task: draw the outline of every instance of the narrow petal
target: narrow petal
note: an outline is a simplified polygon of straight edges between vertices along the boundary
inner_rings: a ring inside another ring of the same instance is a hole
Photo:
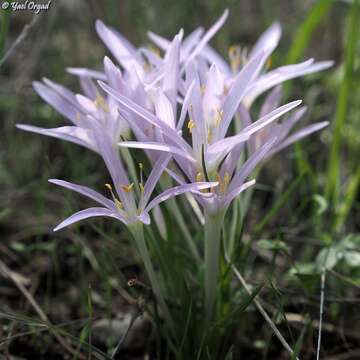
[[[180,52],[180,36],[176,35],[168,51],[165,56],[164,63],[165,61],[164,70],[164,77],[162,85],[162,89],[170,101],[172,108],[173,113],[176,114],[176,99],[178,91],[179,72]]]
[[[199,42],[205,30],[201,27],[199,27],[194,30],[188,35],[186,37],[183,41],[183,43],[181,51],[182,60],[188,57],[191,51]]]
[[[177,124],[177,130],[181,130],[183,126],[190,103],[191,99],[191,95],[194,87],[195,85],[195,81],[192,81],[188,89],[187,90],[182,106],[182,107],[179,120]]]
[[[171,41],[157,34],[152,32],[153,31],[148,31],[147,36],[148,34],[149,39],[155,43],[160,49],[165,51],[170,47]]]
[[[96,24],[96,30],[98,34],[104,43],[117,60],[126,70],[131,71],[134,66],[136,67],[136,70],[141,72],[143,71],[140,64],[136,53],[133,48],[129,48],[129,43],[125,43],[121,37],[112,29],[108,27],[101,21],[97,19]]]
[[[153,216],[158,229],[160,234],[163,239],[167,239],[167,229],[165,220],[160,207],[159,206],[155,206],[153,210]]]
[[[144,186],[144,192],[140,202],[140,208],[145,208],[145,207],[151,196],[161,176],[169,162],[171,158],[171,154],[163,154],[159,158],[155,163],[149,176]]]
[[[138,105],[130,99],[124,96],[107,85],[103,82],[99,82],[100,86],[108,93],[112,96],[122,105],[127,109],[136,114],[146,121],[160,129],[166,136],[171,137],[173,141],[180,145],[184,150],[188,150],[189,146],[181,136],[177,132],[155,116],[147,110]]]
[[[49,179],[48,181],[53,184],[66,188],[81,194],[95,201],[104,206],[110,210],[114,211],[115,210],[115,206],[114,202],[108,199],[104,196],[99,193],[88,187],[75,184],[65,181],[57,179]]]
[[[282,86],[280,85],[276,87],[267,95],[265,99],[261,108],[259,117],[263,117],[263,116],[279,107],[280,102],[283,95]]]
[[[106,81],[106,75],[102,72],[90,69],[84,68],[69,67],[65,70],[70,74],[75,75],[81,77],[88,77],[93,79]]]
[[[77,122],[77,114],[80,110],[67,98],[45,85],[39,82],[33,82],[33,86],[38,95],[56,110],[71,121],[76,124]]]
[[[276,142],[277,138],[272,138],[267,142],[252,155],[248,159],[243,165],[240,170],[236,173],[231,182],[228,189],[228,193],[230,193],[243,184],[246,179],[260,162],[272,148]]]
[[[184,193],[189,191],[191,192],[205,189],[214,187],[218,185],[218,182],[199,182],[197,183],[189,184],[177,186],[166,190],[162,193],[156,197],[146,206],[145,211],[146,212],[148,212],[157,205],[164,201],[168,200],[168,199]]]
[[[188,64],[199,54],[200,54],[203,49],[211,39],[218,31],[223,25],[227,18],[229,14],[229,12],[227,8],[222,15],[216,22],[204,35],[194,50],[187,59],[186,59],[184,64],[183,64],[181,72],[183,72]]]
[[[269,51],[269,55],[270,55],[272,51],[276,48],[279,42],[281,35],[281,25],[277,22],[275,22],[260,36],[257,42],[256,42],[249,55],[249,59],[251,59],[258,55],[260,53],[264,51]]]
[[[329,122],[325,121],[326,122],[321,122],[313,124],[302,129],[290,136],[284,141],[277,146],[273,148],[269,155],[270,156],[279,151],[287,147],[297,141],[298,141],[303,138],[328,126]]]
[[[247,63],[235,78],[234,83],[231,88],[224,102],[223,109],[223,119],[221,123],[221,132],[220,130],[221,137],[224,137],[231,122],[231,121],[248,89],[249,83],[250,85],[252,81],[259,73],[264,64],[266,58],[266,54],[261,53],[252,60]]]
[[[240,144],[248,140],[250,135],[244,132],[241,132],[240,134],[225,138],[214,143],[207,148],[206,155],[210,157],[220,153],[228,153],[231,149]]]
[[[223,59],[221,55],[214,50],[213,48],[208,45],[206,45],[203,49],[201,53],[201,55],[205,57],[208,61],[211,64],[215,64],[217,67],[223,74],[228,76],[231,75],[231,69],[227,62]]]
[[[255,184],[256,182],[256,180],[254,179],[252,180],[247,182],[238,187],[234,188],[230,193],[226,194],[223,200],[222,207],[225,208],[231,203],[233,199],[239,195],[239,194]]]
[[[112,211],[108,209],[99,207],[95,207],[79,211],[66,219],[53,229],[55,230],[53,231],[57,231],[75,223],[88,218],[97,217],[111,217],[119,220],[125,223],[126,225],[126,222],[118,215]]]
[[[161,89],[157,89],[154,93],[154,101],[156,116],[164,122],[170,127],[174,129],[175,129],[175,117],[174,108],[176,112],[176,109],[172,105],[171,101],[169,101],[168,97],[163,93]],[[175,101],[176,103],[176,98]]]
[[[16,127],[22,130],[40,134],[72,142],[90,149],[96,152],[96,148],[94,142],[90,138],[86,130],[75,126],[67,126],[56,128],[49,129],[23,124],[17,124]]]
[[[180,149],[174,146],[169,145],[155,142],[148,142],[128,141],[122,141],[124,142],[119,142],[118,145],[122,147],[135,148],[151,150],[154,150],[166,152],[173,154],[179,155],[179,156],[183,157],[192,162],[196,162],[196,161],[192,156]]]
[[[308,61],[303,63],[281,67],[271,71],[261,76],[249,90],[244,100],[244,104],[249,108],[256,98],[263,93],[272,87],[291,79],[299,77],[312,73],[319,71],[325,70],[333,65],[333,61],[327,61],[314,63]]]
[[[246,133],[250,135],[261,129],[293,109],[301,104],[303,102],[300,100],[296,100],[280,107],[274,110],[268,114],[264,116],[258,120],[242,130],[242,132]]]

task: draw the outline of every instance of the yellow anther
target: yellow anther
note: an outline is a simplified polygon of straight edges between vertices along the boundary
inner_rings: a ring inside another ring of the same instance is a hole
[[[123,209],[123,204],[119,200],[115,198],[115,203],[116,207],[120,210]]]
[[[144,187],[142,183],[139,183],[139,186],[141,193],[144,193]]]
[[[123,204],[115,197],[112,187],[109,183],[106,183],[105,186],[110,192],[111,194],[111,196],[113,200],[114,201],[116,206],[119,210],[123,209]]]
[[[134,184],[135,183],[131,183],[128,185],[121,185],[122,190],[127,193],[131,192],[133,188]]]
[[[161,56],[161,54],[160,49],[152,44],[151,43],[148,47],[151,52],[152,52],[159,57]]]
[[[192,130],[195,126],[196,128],[196,123],[191,119],[190,119],[187,125],[187,126],[191,135],[192,131]]]
[[[141,170],[143,169],[143,164],[140,162],[138,165]]]
[[[219,187],[222,194],[226,194],[225,193],[230,182],[230,176],[228,172],[225,172],[223,179],[222,180],[219,174],[217,176],[217,180],[219,183]]]
[[[143,68],[145,72],[149,72],[151,70],[151,66],[150,65],[148,62],[144,62],[143,67]]]
[[[201,173],[202,172],[198,172],[196,175],[196,182],[202,182],[203,181],[203,177]]]
[[[209,145],[210,144],[212,140],[213,136],[211,129],[208,129],[207,137],[207,141]]]
[[[101,109],[106,112],[109,112],[109,108],[104,98],[99,94],[101,93],[97,93],[96,97],[94,101],[94,103],[96,107]]]
[[[240,46],[236,45],[230,47],[228,52],[229,54],[230,61],[233,72],[235,72],[239,70],[241,63],[241,51]]]
[[[207,137],[207,141],[209,145],[210,144],[212,140],[213,136],[211,129],[208,129]]]
[[[228,185],[230,181],[230,176],[228,172],[225,172],[223,182],[224,180],[224,184]]]
[[[272,64],[272,59],[270,56],[267,60],[266,64],[266,68],[268,69],[271,68]]]
[[[238,45],[233,45],[231,46],[230,46],[228,51],[230,59],[232,57],[240,56],[240,46]]]
[[[216,114],[215,121],[215,127],[219,127],[220,123],[223,119],[223,111],[218,109],[215,109]]]

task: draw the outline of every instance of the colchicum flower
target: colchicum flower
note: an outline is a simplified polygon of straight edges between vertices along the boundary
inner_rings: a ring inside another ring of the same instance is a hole
[[[281,27],[277,22],[271,25],[249,52],[236,45],[229,50],[229,64],[208,44],[229,16],[227,10],[209,30],[198,28],[184,38],[183,29],[170,41],[149,31],[149,37],[163,52],[142,47],[137,48],[115,30],[97,20],[95,29],[118,63],[119,69],[108,57],[104,58],[104,71],[98,71],[82,68],[68,68],[68,72],[79,77],[83,95],[75,94],[62,86],[46,79],[42,83],[34,82],[34,88],[41,97],[70,121],[71,125],[48,129],[27,125],[17,125],[21,129],[74,142],[97,152],[104,160],[113,183],[106,185],[110,198],[86,187],[55,179],[50,182],[77,192],[97,202],[101,206],[82,210],[71,216],[54,229],[58,230],[85,218],[102,216],[114,218],[126,225],[134,237],[155,294],[172,329],[171,316],[159,287],[144,238],[143,224],[150,224],[149,212],[164,201],[184,193],[191,193],[203,209],[205,219],[204,232],[206,325],[213,316],[219,267],[221,230],[223,226],[225,213],[233,200],[241,193],[254,184],[255,180],[246,181],[257,165],[270,156],[296,141],[326,126],[327,122],[312,124],[290,135],[291,130],[304,114],[305,107],[298,109],[281,122],[282,117],[301,104],[300,99],[281,106],[281,82],[328,68],[332,63],[328,61],[316,63],[311,59],[301,63],[269,70],[270,56],[280,41]],[[140,164],[140,180],[131,182],[122,161],[123,156],[129,172],[134,165],[131,156],[124,155],[125,148],[139,148],[144,150],[152,165],[152,170],[145,184]],[[178,208],[174,205],[169,209],[182,230],[197,262],[200,256]],[[265,99],[256,121],[252,121],[251,106],[259,96],[275,87]],[[178,185],[174,187],[160,178],[165,171]],[[158,182],[163,190],[162,194],[150,199]],[[232,131],[234,118],[236,133]]]

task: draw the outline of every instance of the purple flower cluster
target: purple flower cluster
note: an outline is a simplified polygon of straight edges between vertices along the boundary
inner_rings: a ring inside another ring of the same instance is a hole
[[[186,192],[191,192],[206,213],[213,214],[225,211],[234,198],[256,181],[245,181],[260,162],[294,142],[326,126],[327,122],[316,123],[291,134],[292,129],[306,111],[304,107],[298,109],[281,121],[279,120],[301,104],[300,100],[281,105],[281,82],[328,68],[332,62],[315,62],[311,59],[301,63],[269,70],[269,60],[280,39],[282,27],[276,22],[262,35],[249,52],[236,46],[229,49],[229,63],[208,44],[228,17],[227,9],[219,20],[208,30],[199,27],[186,37],[182,29],[171,41],[150,32],[148,37],[155,45],[150,48],[136,48],[117,31],[97,20],[96,31],[111,53],[116,63],[105,56],[103,71],[96,71],[82,68],[67,68],[68,72],[78,77],[83,93],[77,94],[47,79],[34,83],[34,89],[43,99],[71,122],[67,126],[49,129],[28,125],[17,125],[20,129],[58,138],[81,145],[94,151],[102,157],[110,174],[113,184],[106,184],[108,197],[87,187],[73,184],[62,180],[50,180],[50,182],[82,194],[97,202],[100,206],[79,211],[57,226],[57,230],[86,218],[100,216],[116,218],[128,226],[139,222],[150,224],[149,212],[167,199]],[[131,182],[119,151],[120,147],[144,149],[153,169],[144,183],[140,164],[141,177],[137,182]],[[160,195],[153,197],[154,190],[164,172],[171,176],[176,186],[164,190]],[[273,88],[262,104],[258,119],[254,122],[250,114],[251,106],[259,96]],[[239,131],[233,132],[233,122],[237,122]]]

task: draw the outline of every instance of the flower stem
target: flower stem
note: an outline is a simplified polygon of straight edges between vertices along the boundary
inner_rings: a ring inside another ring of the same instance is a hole
[[[133,236],[135,240],[139,252],[143,262],[154,294],[162,310],[170,329],[174,333],[174,324],[172,320],[171,316],[160,287],[157,278],[144,237],[143,225],[140,223],[136,223],[128,227]]]
[[[207,325],[212,318],[216,299],[216,292],[218,280],[219,268],[220,245],[221,235],[221,230],[223,225],[224,213],[222,212],[215,214],[210,214],[205,211],[205,287],[205,299],[206,321]]]

